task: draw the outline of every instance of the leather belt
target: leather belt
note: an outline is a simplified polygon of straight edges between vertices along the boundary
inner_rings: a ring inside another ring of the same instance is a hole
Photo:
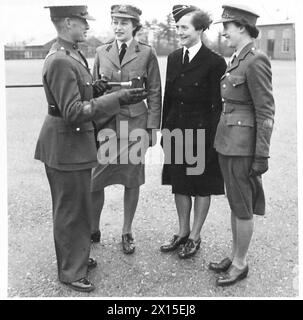
[[[55,117],[62,117],[59,108],[54,105],[48,105],[48,114]]]

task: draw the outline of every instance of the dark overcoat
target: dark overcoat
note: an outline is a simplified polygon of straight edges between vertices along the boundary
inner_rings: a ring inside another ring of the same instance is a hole
[[[174,193],[205,196],[212,194],[222,194],[224,191],[222,178],[218,163],[217,155],[213,147],[213,141],[217,123],[221,112],[222,106],[220,91],[220,79],[224,73],[226,68],[225,59],[209,49],[203,44],[201,48],[189,64],[185,68],[182,64],[183,54],[183,49],[179,49],[168,56],[166,81],[163,110],[162,129],[167,129],[171,130],[178,128],[184,131],[186,129],[194,129],[194,136],[196,136],[195,129],[205,129],[205,171],[200,175],[188,176],[185,171],[190,165],[184,161],[182,165],[169,164],[165,164],[163,168],[162,183],[172,185]],[[171,152],[174,153],[176,144],[172,144]],[[169,151],[164,145],[165,158]],[[195,140],[193,146],[195,148]]]

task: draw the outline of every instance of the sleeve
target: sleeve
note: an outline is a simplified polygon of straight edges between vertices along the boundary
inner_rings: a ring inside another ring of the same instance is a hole
[[[272,90],[272,75],[270,62],[267,56],[259,54],[249,66],[246,73],[248,86],[253,102],[255,110],[256,124],[256,139],[255,156],[265,157],[269,157],[269,153],[270,141],[273,128],[275,109],[274,100]]]
[[[45,77],[46,84],[56,103],[64,120],[72,124],[79,124],[81,123],[100,119],[105,121],[120,111],[120,107],[119,100],[116,92],[87,101],[82,101],[78,85],[78,80],[77,73],[71,61],[70,61],[65,58],[57,58],[52,63],[49,68]]]
[[[213,145],[217,127],[220,117],[222,110],[222,102],[220,84],[220,80],[223,75],[224,75],[227,66],[224,58],[220,57],[219,56],[215,63],[210,75],[211,89],[211,94],[212,108],[213,106],[212,112],[211,135],[211,139]]]
[[[161,80],[159,67],[157,58],[155,50],[151,49],[150,55],[147,67],[147,74],[146,87],[148,94],[147,99],[148,111],[147,128],[160,128],[161,114],[162,95],[161,90]]]
[[[170,61],[171,59],[169,55],[167,61],[166,77],[166,81],[164,94],[163,107],[162,115],[161,128],[162,130],[165,126],[165,125],[169,112],[171,108],[171,85],[169,81],[169,77],[170,65]]]

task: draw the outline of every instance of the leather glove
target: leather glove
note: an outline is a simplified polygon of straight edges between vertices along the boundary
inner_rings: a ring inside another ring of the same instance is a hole
[[[92,83],[93,88],[93,97],[96,98],[103,95],[106,91],[111,89],[111,86],[108,85],[108,81],[104,80],[97,80]]]
[[[251,170],[249,175],[252,176],[256,176],[264,174],[268,169],[268,158],[264,157],[255,157],[255,158],[252,164]]]
[[[144,88],[137,88],[135,89],[122,89],[118,91],[117,92],[118,97],[120,105],[126,105],[135,104],[147,98],[147,93]]]

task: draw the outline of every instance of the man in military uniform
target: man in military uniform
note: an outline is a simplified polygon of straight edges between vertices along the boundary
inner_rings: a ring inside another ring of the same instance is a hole
[[[248,265],[246,259],[248,249],[253,232],[253,214],[265,215],[265,201],[261,177],[268,169],[269,147],[273,127],[275,106],[272,91],[272,75],[270,61],[264,53],[254,47],[253,39],[258,37],[259,30],[255,27],[258,15],[249,8],[242,6],[223,6],[224,10],[221,21],[224,26],[223,36],[227,39],[227,45],[234,48],[235,50],[225,74],[221,80],[221,93],[223,104],[223,111],[217,129],[214,145],[219,154],[219,161],[226,186],[227,196],[231,210],[231,223],[233,238],[233,245],[231,257],[226,258],[219,263],[210,263],[210,268],[216,272],[227,272],[217,280],[217,285],[222,286],[230,285],[246,277],[248,273]]]
[[[92,77],[85,58],[78,48],[78,43],[84,41],[89,28],[87,20],[94,20],[88,13],[86,6],[52,6],[50,10],[51,19],[55,26],[59,37],[46,57],[43,69],[43,84],[48,104],[48,113],[43,124],[37,144],[35,154],[35,158],[45,163],[46,172],[51,191],[53,208],[54,237],[57,260],[59,280],[75,290],[87,292],[94,290],[94,285],[88,280],[87,275],[88,270],[96,266],[96,261],[90,258],[90,224],[91,196],[90,192],[91,174],[91,169],[97,165],[97,154],[93,120],[105,121],[120,111],[120,105],[139,102],[147,96],[142,89],[121,90],[114,93],[94,98],[93,93]]]

